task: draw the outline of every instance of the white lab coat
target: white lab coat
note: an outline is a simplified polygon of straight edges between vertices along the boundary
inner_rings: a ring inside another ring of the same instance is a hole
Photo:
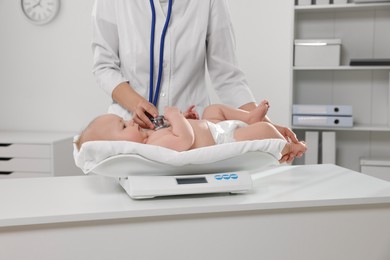
[[[254,102],[254,98],[248,86],[245,76],[238,66],[235,51],[235,39],[228,7],[227,0],[174,0],[171,19],[166,36],[163,63],[163,71],[160,95],[157,108],[161,114],[165,106],[177,106],[183,111],[190,105],[195,104],[198,112],[202,112],[204,107],[210,104],[210,99],[206,89],[206,63],[213,86],[222,102],[231,106],[238,107],[250,102]],[[93,29],[92,47],[94,56],[93,71],[100,87],[111,97],[113,89],[122,82],[128,81],[133,88],[141,95],[148,99],[149,94],[150,38],[151,16],[150,4],[148,0],[96,0],[92,13]],[[156,12],[155,43],[154,87],[157,81],[160,41],[161,34],[166,18],[159,0],[154,0]],[[108,111],[126,118],[131,114],[114,102]]]

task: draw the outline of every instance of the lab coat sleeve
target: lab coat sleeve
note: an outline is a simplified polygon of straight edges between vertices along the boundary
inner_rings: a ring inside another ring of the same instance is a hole
[[[235,37],[228,7],[227,0],[213,0],[211,4],[207,37],[207,64],[211,80],[217,94],[223,103],[230,105],[234,107],[239,107],[250,102],[255,102],[254,97],[248,85],[245,75],[239,68],[235,50]]]
[[[92,12],[92,40],[93,62],[93,72],[99,86],[111,97],[113,89],[121,83],[128,81],[123,75],[120,68],[119,47],[119,40],[116,20],[115,1],[109,0],[96,0]]]

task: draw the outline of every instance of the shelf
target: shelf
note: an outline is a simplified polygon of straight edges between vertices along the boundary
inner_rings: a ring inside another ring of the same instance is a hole
[[[390,126],[379,125],[375,126],[376,125],[371,126],[365,125],[357,125],[353,127],[344,128],[338,127],[334,127],[314,126],[294,126],[293,124],[292,128],[295,129],[300,130],[321,130],[325,131],[329,130],[336,131],[367,131],[386,132],[390,132]]]
[[[294,70],[297,71],[321,70],[338,70],[336,71],[344,70],[348,71],[361,70],[390,70],[390,66],[327,66],[321,67],[317,66],[315,67],[307,66],[309,67],[304,66],[300,67],[293,67]]]
[[[295,63],[308,66],[296,66],[292,61],[291,104],[348,104],[354,108],[354,122],[352,127],[341,127],[337,125],[322,126],[292,125],[293,131],[297,133],[300,138],[304,139],[307,131],[319,132],[318,145],[324,142],[321,136],[324,131],[336,132],[337,138],[335,146],[335,152],[337,164],[344,167],[361,171],[360,159],[368,155],[379,155],[390,158],[390,94],[390,64],[382,62],[390,57],[390,51],[388,47],[390,42],[390,0],[386,2],[366,3],[351,3],[340,5],[335,4],[325,5],[295,6],[293,21],[294,25],[293,42],[297,39],[340,39],[342,43],[338,61],[329,66],[312,66],[316,63]],[[359,63],[366,66],[349,65],[351,61],[367,61],[371,59],[381,61],[381,63]],[[295,46],[291,46],[291,56],[294,61]],[[325,58],[329,54],[319,48]],[[321,147],[318,146],[317,154],[321,152]],[[299,160],[297,164],[302,164],[305,160]],[[324,65],[333,63],[323,63]]]
[[[332,4],[326,5],[321,5],[299,6],[295,6],[295,9],[296,13],[306,13],[310,12],[311,13],[315,12],[322,13],[320,12],[339,11],[348,11],[369,10],[374,10],[379,8],[382,9],[390,9],[390,2],[385,2],[387,3],[359,3],[361,4],[353,3],[336,5]]]

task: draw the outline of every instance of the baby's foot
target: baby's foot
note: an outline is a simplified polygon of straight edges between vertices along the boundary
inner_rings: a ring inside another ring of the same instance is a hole
[[[306,142],[300,142],[296,143],[291,143],[291,148],[290,153],[293,153],[295,156],[300,157],[306,152],[307,148],[306,144],[304,143]]]
[[[270,106],[268,101],[267,100],[263,100],[255,109],[250,112],[250,116],[249,121],[250,124],[253,123],[264,121],[266,115]]]
[[[306,152],[307,148],[306,144],[302,141],[303,142],[293,143],[287,143],[282,151],[282,158],[280,161],[280,162],[285,161],[283,157],[288,156],[287,158],[291,156],[293,157],[291,158],[298,157],[298,158],[300,157]]]

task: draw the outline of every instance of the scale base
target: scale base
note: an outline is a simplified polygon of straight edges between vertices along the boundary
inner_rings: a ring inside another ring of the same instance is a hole
[[[250,174],[246,172],[233,172],[229,173],[204,174],[194,175],[161,176],[129,176],[124,178],[122,177],[118,179],[119,184],[123,187],[130,197],[134,199],[149,199],[161,196],[191,195],[200,194],[227,193],[235,193],[233,194],[247,193],[253,189],[253,183]]]

